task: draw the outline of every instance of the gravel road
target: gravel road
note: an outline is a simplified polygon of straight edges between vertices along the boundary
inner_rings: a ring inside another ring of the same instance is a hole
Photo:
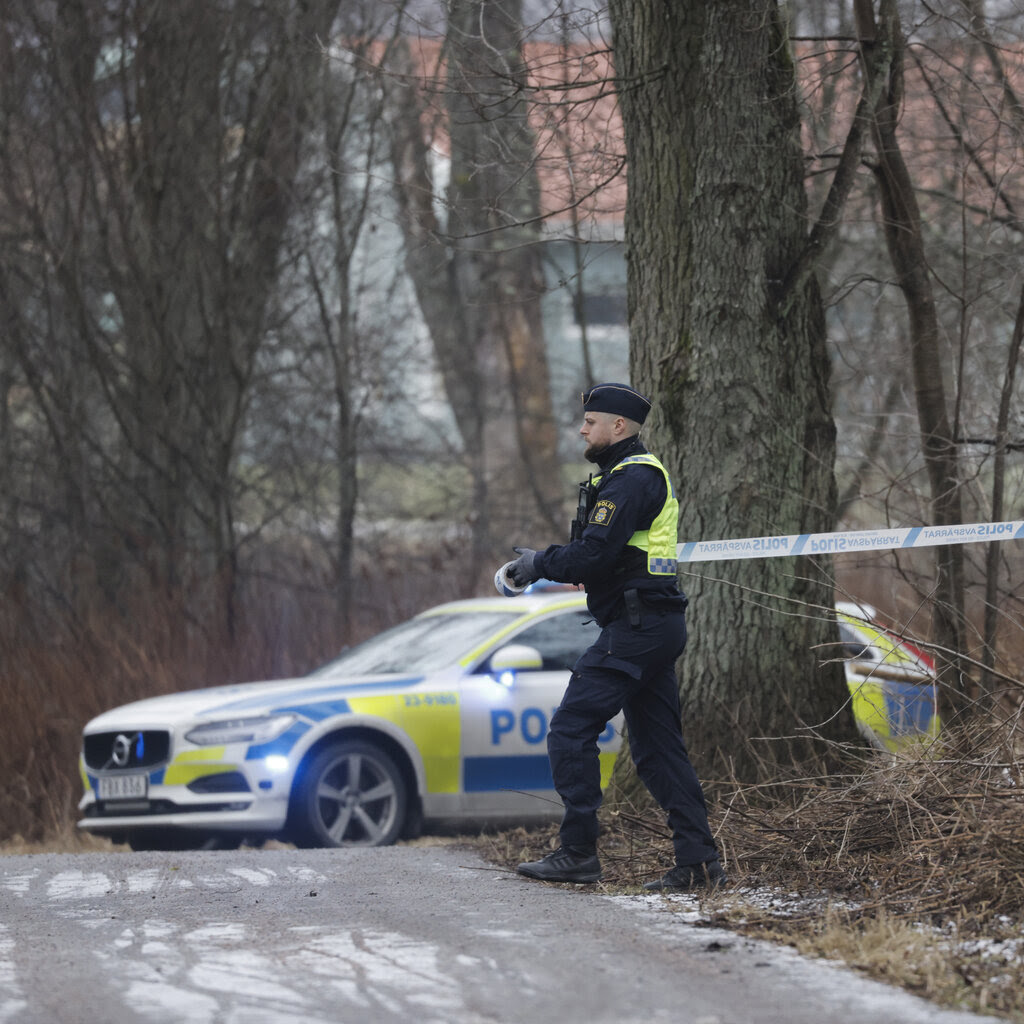
[[[804,960],[791,951],[699,925],[692,897],[612,896],[525,881],[453,846],[401,846],[366,850],[244,850],[235,852],[42,854],[0,857],[0,1024],[90,1024],[97,1021],[198,1024],[478,1024],[498,1022],[737,1024],[971,1024],[994,1019],[944,1010],[835,966]]]

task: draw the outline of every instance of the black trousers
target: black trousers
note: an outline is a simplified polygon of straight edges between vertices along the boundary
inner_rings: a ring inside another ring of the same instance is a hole
[[[687,643],[684,611],[665,612],[644,606],[639,627],[622,618],[603,629],[596,642],[578,659],[562,700],[551,721],[547,742],[554,784],[565,806],[559,837],[563,846],[592,848],[599,834],[597,814],[602,798],[597,738],[620,709],[624,713],[631,753],[640,778],[668,816],[677,865],[701,863],[719,857],[708,823],[704,794],[688,756],[681,730],[679,704],[674,664]]]

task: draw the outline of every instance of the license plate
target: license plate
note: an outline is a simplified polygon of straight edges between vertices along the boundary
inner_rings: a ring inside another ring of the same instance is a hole
[[[113,776],[100,777],[98,781],[98,796],[100,800],[119,800],[145,798],[148,792],[148,776],[144,774],[129,774]]]

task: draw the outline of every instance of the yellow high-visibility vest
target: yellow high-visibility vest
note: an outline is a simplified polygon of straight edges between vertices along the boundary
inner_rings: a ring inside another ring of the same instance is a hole
[[[648,530],[634,532],[627,544],[644,552],[647,559],[647,570],[650,575],[675,577],[677,570],[678,516],[678,503],[671,480],[663,464],[654,456],[649,453],[627,457],[611,469],[611,473],[631,465],[647,465],[657,469],[663,474],[666,484],[666,501]],[[602,476],[593,479],[593,485],[599,484]]]

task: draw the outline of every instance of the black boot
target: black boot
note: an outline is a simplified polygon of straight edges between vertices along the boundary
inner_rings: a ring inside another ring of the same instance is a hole
[[[590,883],[599,881],[602,876],[600,863],[596,853],[579,852],[567,847],[561,847],[538,861],[519,864],[516,872],[530,878],[555,882]]]
[[[714,890],[726,884],[728,879],[718,859],[690,865],[678,865],[665,874],[662,878],[646,883],[644,889],[650,891],[673,892],[684,892],[702,889]]]

